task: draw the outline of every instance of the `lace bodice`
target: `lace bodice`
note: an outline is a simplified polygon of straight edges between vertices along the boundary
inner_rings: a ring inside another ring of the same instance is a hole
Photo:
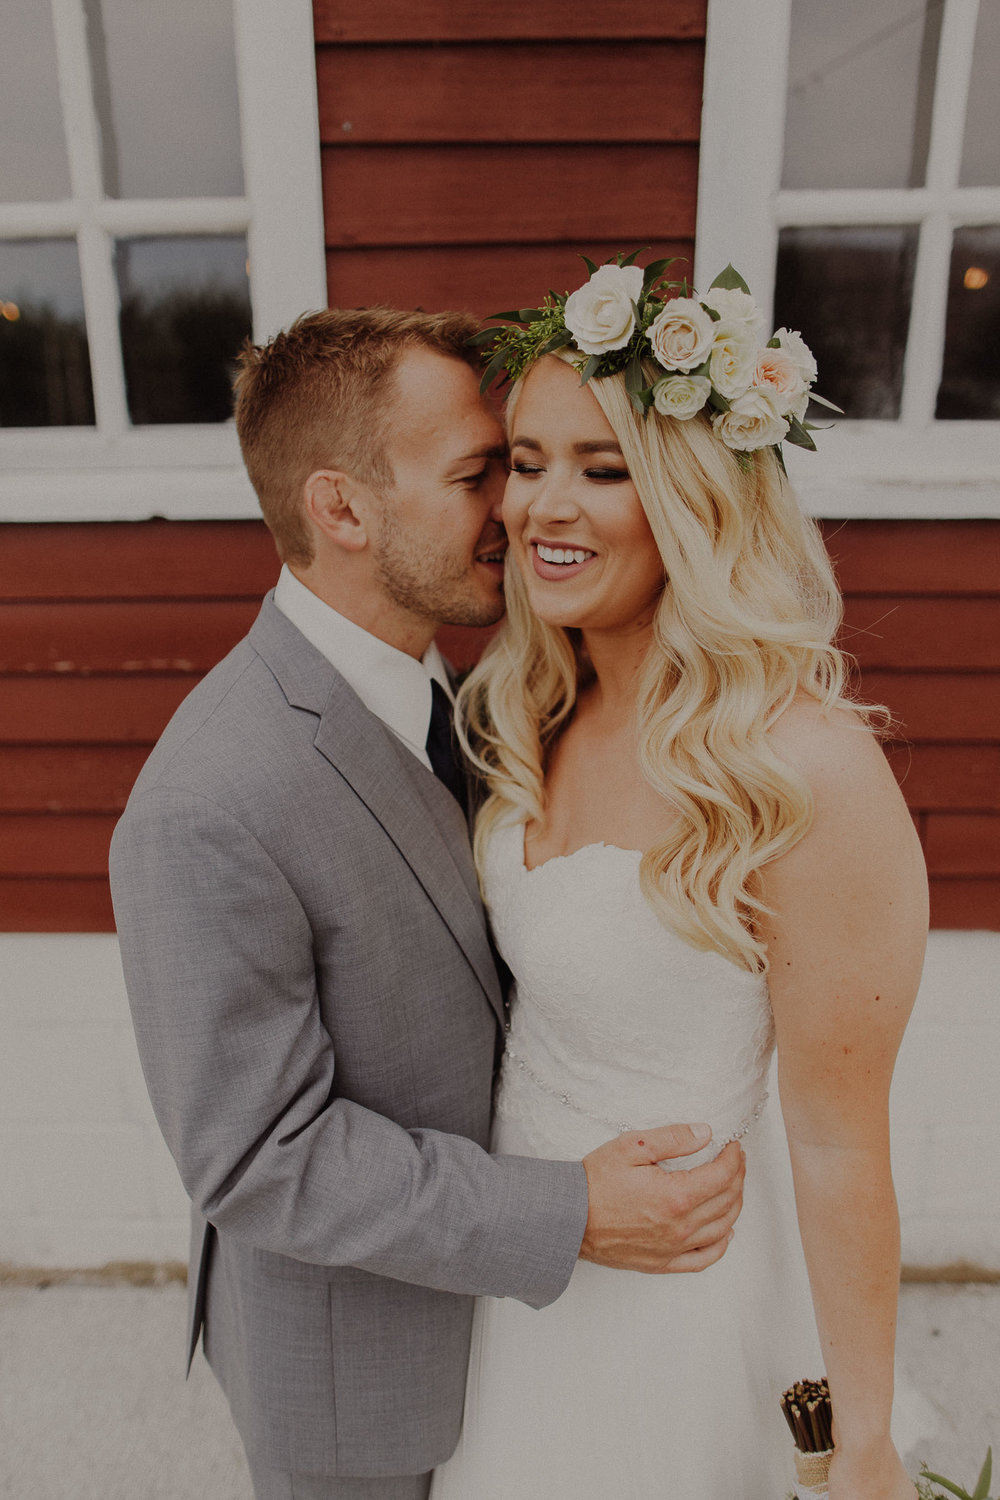
[[[707,1121],[713,1128],[712,1156],[724,1140],[743,1133],[763,1104],[774,1032],[765,980],[740,969],[717,953],[698,951],[661,924],[639,890],[640,853],[604,844],[593,844],[529,870],[524,865],[523,822],[498,827],[489,841],[484,872],[485,893],[498,946],[516,979],[511,1026],[495,1105],[500,1130],[509,1122],[538,1154],[575,1156],[586,1153],[621,1128],[647,1129],[656,1124]],[[700,1155],[677,1164],[691,1167]]]

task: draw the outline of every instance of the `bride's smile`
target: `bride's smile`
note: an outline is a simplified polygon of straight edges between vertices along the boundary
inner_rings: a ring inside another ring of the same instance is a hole
[[[511,470],[502,507],[512,556],[522,576],[532,609],[550,624],[594,630],[616,630],[649,624],[664,581],[663,565],[640,500],[608,420],[574,368],[555,358],[542,358],[527,376],[515,407],[511,437]]]

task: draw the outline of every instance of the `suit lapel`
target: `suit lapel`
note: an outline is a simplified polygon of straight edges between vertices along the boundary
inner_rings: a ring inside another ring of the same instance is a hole
[[[350,785],[398,849],[462,949],[499,1019],[503,1020],[502,998],[482,912],[465,819],[454,798],[365,706],[336,670],[274,606],[269,595],[249,639],[276,677],[291,705],[319,714],[314,746]]]

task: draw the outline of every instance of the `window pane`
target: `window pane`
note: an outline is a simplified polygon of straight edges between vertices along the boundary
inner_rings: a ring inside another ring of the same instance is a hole
[[[938,395],[936,416],[945,419],[1000,419],[1000,225],[959,229],[955,232],[951,262],[943,372]]]
[[[105,191],[112,197],[237,196],[243,193],[232,5],[229,0],[85,0],[95,103],[100,124]]]
[[[0,241],[0,427],[93,425],[95,420],[88,347],[76,242],[71,240]]]
[[[792,11],[783,185],[790,188],[879,187],[920,186],[924,184],[943,0],[836,0],[795,0]]]
[[[252,330],[245,237],[192,237],[127,239],[116,242],[116,263],[121,305],[120,324],[129,411],[135,424],[226,421],[232,414],[231,372],[237,350]]]
[[[5,201],[32,201],[64,198],[70,194],[70,183],[58,88],[55,45],[50,6],[35,0],[4,0],[2,37],[3,79],[0,89],[0,197]]]
[[[844,409],[846,417],[894,419],[899,416],[905,350],[918,236],[917,226],[792,228],[782,231],[779,242],[774,323],[800,331],[817,358],[819,373],[816,385],[820,393]]]
[[[1000,129],[998,125],[998,99],[1000,95],[1000,5],[994,0],[981,0],[978,19],[966,121],[965,137],[960,175],[960,185],[977,186],[1000,186]]]

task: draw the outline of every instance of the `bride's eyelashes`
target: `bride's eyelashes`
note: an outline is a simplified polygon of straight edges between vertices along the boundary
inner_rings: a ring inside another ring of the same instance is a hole
[[[620,483],[629,481],[630,476],[627,470],[620,468],[591,468],[584,471],[585,477],[595,482],[608,483]]]
[[[630,475],[626,469],[606,467],[590,467],[582,471],[584,477],[592,482],[603,483],[621,483],[629,481]],[[524,477],[531,477],[545,472],[542,466],[525,461],[515,460],[510,467],[510,471]]]

